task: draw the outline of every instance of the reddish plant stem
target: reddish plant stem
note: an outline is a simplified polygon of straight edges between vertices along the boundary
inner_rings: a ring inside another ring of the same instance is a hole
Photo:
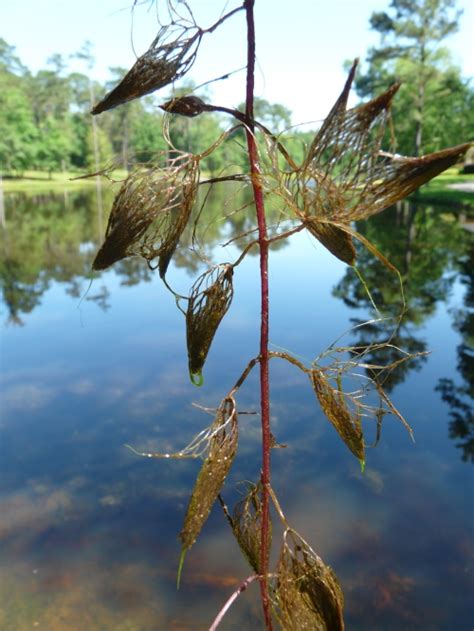
[[[267,577],[268,573],[270,520],[269,510],[270,504],[269,492],[271,468],[270,456],[271,452],[271,440],[269,394],[269,355],[268,351],[269,317],[268,251],[268,242],[263,193],[260,177],[260,166],[254,133],[253,116],[254,92],[255,50],[254,0],[245,0],[244,5],[246,13],[247,27],[247,67],[246,90],[246,115],[248,123],[246,130],[247,144],[252,184],[257,217],[260,254],[261,300],[260,357],[260,387],[261,409],[262,439],[262,470],[261,474],[262,492],[261,542],[260,559],[260,573],[263,578],[260,582],[262,604],[265,622],[267,630],[271,631],[272,627]]]

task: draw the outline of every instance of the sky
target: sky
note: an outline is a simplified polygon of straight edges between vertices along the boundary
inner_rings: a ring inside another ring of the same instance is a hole
[[[325,117],[342,88],[345,80],[343,62],[359,57],[364,60],[368,47],[379,44],[379,36],[369,30],[369,19],[372,11],[388,10],[389,0],[257,0],[255,9],[257,50],[256,95],[271,101],[281,103],[292,111],[294,123],[318,121]],[[87,39],[92,42],[96,65],[89,71],[77,61],[70,60],[70,69],[89,73],[102,82],[110,78],[108,68],[112,66],[131,67],[137,56],[145,52],[158,30],[155,3],[139,1],[132,21],[131,0],[0,0],[0,36],[16,48],[16,52],[24,64],[34,72],[45,67],[50,56],[58,52],[66,58],[78,51]],[[188,76],[198,84],[242,67],[245,62],[245,24],[243,12],[230,19],[219,29],[204,38],[195,63]],[[458,0],[458,6],[464,10],[459,32],[445,40],[454,60],[466,78],[474,76],[474,0]],[[241,71],[229,79],[212,84],[213,103],[232,107],[243,101],[245,93],[245,76]],[[219,17],[225,3],[218,0],[190,0],[197,22],[207,28]],[[156,97],[159,104],[170,92],[165,87]],[[241,4],[236,0],[227,0],[227,9]]]

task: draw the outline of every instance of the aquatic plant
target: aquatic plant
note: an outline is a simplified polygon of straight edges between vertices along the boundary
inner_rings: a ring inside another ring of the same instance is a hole
[[[167,116],[195,117],[218,111],[231,117],[234,125],[201,154],[177,152],[164,128],[169,145],[165,167],[161,154],[153,162],[130,173],[121,186],[113,204],[104,242],[92,265],[98,271],[132,254],[143,257],[151,268],[157,268],[167,288],[172,292],[185,318],[190,377],[194,384],[202,386],[205,361],[218,327],[232,305],[234,273],[252,247],[259,248],[261,312],[259,349],[215,411],[213,421],[177,453],[134,453],[151,458],[204,458],[188,505],[180,537],[182,546],[178,583],[185,556],[198,537],[214,504],[218,500],[252,572],[232,595],[209,628],[216,629],[231,603],[254,581],[259,581],[265,628],[272,629],[275,623],[288,630],[344,630],[343,594],[335,573],[288,523],[271,482],[271,453],[276,444],[270,424],[269,360],[282,359],[307,375],[320,407],[347,447],[365,468],[364,422],[372,416],[379,432],[384,415],[395,415],[412,434],[409,426],[383,390],[383,380],[388,372],[411,357],[388,341],[375,345],[354,347],[332,345],[307,366],[287,352],[269,351],[269,245],[305,229],[346,265],[355,266],[356,254],[353,239],[359,240],[392,271],[397,272],[378,250],[352,227],[353,222],[382,211],[460,159],[469,146],[462,145],[418,158],[401,157],[391,150],[390,109],[398,84],[365,104],[348,110],[347,101],[358,62],[353,64],[343,90],[298,165],[284,145],[284,135],[276,137],[254,117],[255,24],[253,0],[244,0],[242,5],[222,16],[210,29],[199,28],[187,3],[168,1],[169,24],[162,25],[152,45],[122,80],[93,110],[94,115],[170,84],[190,70],[203,38],[240,11],[245,12],[247,53],[245,111],[213,105],[192,94],[174,98],[161,105]],[[200,212],[193,214],[199,187],[204,183],[217,186],[226,181],[238,181],[252,190],[257,227],[241,237],[252,237],[236,261],[213,264],[194,283],[188,296],[179,295],[168,283],[165,273],[189,222],[199,223]],[[238,391],[257,364],[260,372],[260,411],[262,438],[261,477],[248,485],[244,497],[231,512],[221,493],[238,448]],[[249,171],[200,180],[200,162],[235,133],[244,131]],[[289,228],[276,227],[270,234],[265,207],[265,199],[272,199],[283,219],[293,221]],[[385,365],[375,365],[367,359],[385,348],[398,357]],[[278,543],[272,535],[271,506],[283,525],[284,535]],[[270,568],[271,546],[280,547],[276,567]]]

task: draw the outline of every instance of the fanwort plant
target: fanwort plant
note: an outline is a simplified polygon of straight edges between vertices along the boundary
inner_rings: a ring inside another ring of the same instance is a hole
[[[192,94],[170,100],[161,106],[168,116],[197,117],[215,110],[228,115],[233,125],[205,151],[195,155],[175,150],[164,125],[169,150],[145,166],[137,166],[124,180],[112,206],[104,242],[93,263],[94,270],[104,269],[127,256],[139,255],[157,270],[185,316],[189,369],[192,382],[201,386],[203,369],[214,336],[233,299],[233,274],[252,246],[259,247],[261,311],[260,348],[214,412],[214,420],[183,449],[173,454],[135,452],[147,457],[204,458],[190,499],[180,536],[182,547],[179,576],[185,555],[197,539],[216,500],[221,506],[251,571],[220,612],[210,628],[215,630],[232,602],[253,581],[259,581],[266,630],[277,624],[286,630],[343,630],[343,593],[335,575],[310,546],[287,522],[271,483],[271,454],[275,444],[270,425],[269,360],[282,359],[305,373],[324,414],[364,468],[366,447],[362,421],[371,415],[379,427],[385,414],[392,413],[412,431],[381,388],[385,374],[410,356],[397,348],[399,359],[384,366],[370,363],[371,354],[385,347],[395,350],[390,341],[364,348],[331,346],[308,367],[287,352],[269,351],[269,293],[268,272],[269,244],[305,229],[335,256],[353,267],[357,258],[353,239],[357,239],[394,271],[392,266],[374,246],[352,228],[353,222],[381,212],[460,159],[469,146],[462,145],[418,158],[401,157],[391,151],[390,109],[398,84],[362,106],[347,110],[347,100],[358,62],[353,64],[341,94],[298,165],[284,146],[284,135],[276,137],[253,117],[255,51],[254,0],[244,0],[242,5],[223,15],[210,29],[200,29],[187,2],[167,0],[168,24],[162,26],[147,52],[139,58],[120,83],[92,109],[95,115],[173,83],[190,71],[204,37],[239,12],[245,13],[247,46],[245,112],[213,105]],[[200,185],[217,185],[231,179],[251,188],[256,216],[256,229],[242,236],[253,236],[236,261],[213,264],[195,281],[188,296],[180,296],[167,284],[166,271],[186,227],[192,220]],[[260,411],[262,438],[261,476],[231,512],[220,493],[237,451],[239,425],[237,396],[248,375],[258,365],[260,373]],[[245,133],[248,172],[201,180],[199,163],[239,131]],[[270,567],[271,531],[271,507],[284,526],[276,567]],[[265,199],[276,199],[281,217],[294,222],[283,230],[281,221],[271,234],[267,226]]]

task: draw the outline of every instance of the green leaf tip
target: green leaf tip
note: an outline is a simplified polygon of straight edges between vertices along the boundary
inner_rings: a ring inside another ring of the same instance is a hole
[[[359,460],[361,468],[361,473],[363,474],[365,470],[365,460],[363,459],[361,459]]]
[[[201,387],[203,385],[204,379],[202,373],[203,372],[194,373],[190,372],[190,379],[193,384],[197,387]]]
[[[182,571],[184,563],[185,556],[187,551],[187,548],[183,548],[181,551],[178,567],[177,576],[177,585],[176,583],[177,590],[179,590]]]

